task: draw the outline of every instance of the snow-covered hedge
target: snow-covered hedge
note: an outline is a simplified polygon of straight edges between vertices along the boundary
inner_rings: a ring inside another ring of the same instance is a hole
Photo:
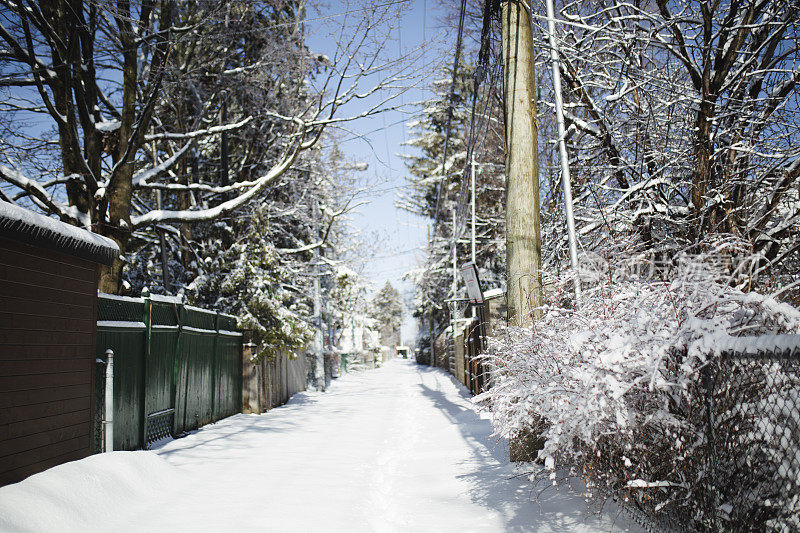
[[[741,274],[741,268],[731,276],[720,275],[719,258],[730,258],[739,251],[725,244],[702,257],[678,256],[669,272],[629,267],[637,261],[594,261],[594,267],[583,273],[587,287],[578,311],[547,304],[532,329],[509,329],[491,342],[489,358],[494,367],[493,387],[476,400],[490,403],[497,434],[513,438],[528,433],[535,421],[542,421],[544,446],[538,455],[555,481],[557,467],[567,465],[593,485],[620,498],[631,498],[653,510],[682,511],[675,514],[692,517],[695,527],[708,519],[696,510],[710,504],[708,494],[697,493],[704,484],[699,478],[710,474],[703,469],[703,368],[719,355],[714,349],[722,340],[734,337],[800,332],[800,311],[770,297],[734,288],[730,282]],[[550,301],[557,301],[571,290],[567,283],[552,293]]]

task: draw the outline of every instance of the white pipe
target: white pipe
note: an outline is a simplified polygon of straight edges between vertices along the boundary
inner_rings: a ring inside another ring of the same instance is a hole
[[[458,274],[457,265],[457,250],[456,227],[456,210],[454,207],[452,210],[452,245],[453,249],[452,264],[453,273],[452,286],[452,290],[453,298],[457,297],[456,296],[457,286],[457,278]]]
[[[104,435],[105,439],[105,451],[110,452],[114,450],[113,443],[113,410],[114,406],[113,397],[113,378],[114,374],[113,365],[113,350],[107,348],[106,353],[106,364],[105,403]]]
[[[476,260],[476,187],[475,164],[474,154],[472,155],[470,167],[471,181],[471,262],[477,265]]]
[[[581,296],[580,280],[578,276],[577,242],[573,209],[573,204],[568,157],[565,140],[565,128],[559,61],[559,54],[555,34],[555,17],[553,0],[546,0],[548,31],[550,46],[556,115],[558,130],[558,140],[561,159],[562,181],[563,186],[569,243],[570,259],[575,278],[574,280],[575,302],[576,307],[580,304]]]

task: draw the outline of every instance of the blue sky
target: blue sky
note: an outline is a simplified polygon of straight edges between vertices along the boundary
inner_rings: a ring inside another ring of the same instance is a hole
[[[396,201],[407,181],[407,171],[400,155],[413,150],[402,145],[409,138],[405,123],[415,109],[409,108],[406,112],[390,111],[368,119],[362,119],[347,125],[348,129],[364,137],[355,139],[351,136],[340,147],[350,160],[367,162],[370,168],[366,173],[375,184],[372,189],[369,204],[361,207],[351,218],[353,224],[374,249],[370,259],[364,266],[363,275],[371,281],[375,291],[388,280],[407,298],[413,289],[412,284],[402,280],[402,275],[419,267],[428,235],[428,221],[395,207]],[[385,51],[389,56],[397,58],[427,42],[430,47],[422,57],[426,72],[433,73],[445,56],[438,43],[448,40],[446,33],[441,31],[435,0],[410,0],[405,6],[400,20]],[[313,19],[323,19],[326,24],[341,19],[338,15],[354,8],[353,4],[335,2],[314,13],[310,11],[307,42],[314,51],[331,55],[334,47],[324,28]],[[408,104],[426,99],[431,95],[422,87],[411,90],[402,96],[402,103]],[[407,317],[402,336],[406,342],[412,342],[415,331],[414,323]]]

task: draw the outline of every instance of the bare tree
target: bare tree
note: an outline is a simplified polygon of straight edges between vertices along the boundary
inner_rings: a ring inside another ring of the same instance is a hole
[[[0,84],[8,92],[0,110],[5,136],[0,147],[6,160],[0,166],[4,199],[27,202],[70,223],[107,235],[118,243],[124,255],[101,276],[100,290],[119,292],[125,254],[133,232],[158,224],[216,220],[253,201],[295,164],[300,154],[316,146],[326,128],[392,108],[397,97],[415,83],[413,61],[384,58],[385,27],[394,23],[400,4],[359,5],[357,19],[341,23],[337,51],[331,58],[309,52],[303,38],[303,3],[278,1],[253,4],[230,0],[207,4],[173,0],[107,3],[99,0],[23,1],[1,0],[4,8],[0,36],[6,47],[0,59]],[[280,33],[283,42],[255,44],[260,31]],[[155,189],[169,196],[161,209],[152,201]],[[200,168],[216,154],[219,173]],[[225,135],[239,136],[240,143],[219,143]],[[223,152],[235,145],[235,165]],[[354,102],[369,102],[354,110]]]
[[[624,233],[634,234],[645,248],[691,246],[716,233],[732,234],[746,241],[773,266],[786,265],[798,248],[800,164],[797,83],[800,78],[800,57],[798,53],[798,3],[793,1],[703,2],[688,0],[672,3],[657,0],[653,2],[564,2],[557,32],[561,49],[570,137],[583,236],[600,233],[613,238]]]

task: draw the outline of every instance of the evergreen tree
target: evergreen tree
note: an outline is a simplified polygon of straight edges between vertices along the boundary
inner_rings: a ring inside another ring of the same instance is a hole
[[[403,311],[400,296],[397,290],[387,281],[370,302],[370,317],[378,321],[382,334],[382,341],[393,343],[398,339],[400,329],[403,319]]]
[[[415,317],[424,318],[424,331],[432,312],[434,322],[441,323],[449,318],[444,301],[461,295],[451,293],[452,279],[452,246],[453,241],[452,210],[457,212],[457,255],[459,264],[470,260],[470,155],[476,160],[476,261],[482,278],[488,287],[502,286],[505,265],[504,218],[504,158],[502,139],[502,111],[492,93],[494,87],[488,86],[477,99],[473,98],[476,71],[472,65],[463,64],[459,66],[452,98],[450,92],[453,69],[444,69],[431,88],[436,96],[423,104],[416,119],[408,124],[412,136],[407,144],[419,150],[417,154],[405,157],[410,176],[408,193],[401,204],[403,208],[431,220],[434,230],[428,247],[425,267],[416,276]],[[448,114],[450,114],[447,159],[442,173],[445,140],[448,129]]]

